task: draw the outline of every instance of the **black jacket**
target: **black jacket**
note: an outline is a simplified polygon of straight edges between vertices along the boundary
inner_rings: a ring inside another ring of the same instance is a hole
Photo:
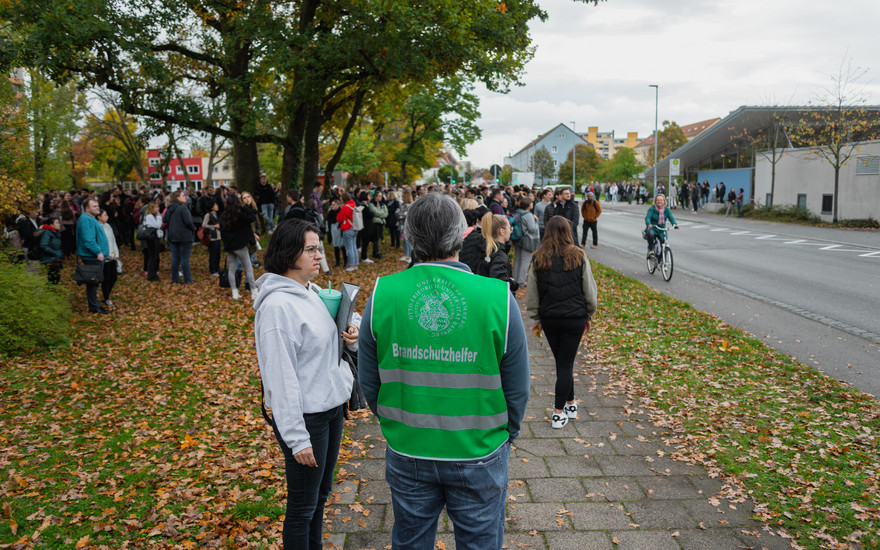
[[[583,263],[571,270],[564,270],[562,257],[553,257],[550,271],[535,271],[539,297],[539,315],[541,319],[552,318],[588,318],[587,304],[583,291]]]
[[[163,221],[167,226],[167,240],[170,242],[192,242],[196,228],[195,228],[190,211],[186,206],[178,202],[173,202],[167,209],[163,217]]]
[[[249,207],[243,206],[239,214],[238,218],[228,225],[224,225],[221,218],[221,238],[225,250],[230,252],[244,248],[246,248],[251,241],[253,236],[253,231],[251,225],[256,219],[256,211]]]
[[[464,239],[462,248],[459,255],[459,260],[470,268],[472,272],[476,273],[480,263],[485,259],[486,241],[479,229],[475,229]]]
[[[488,268],[488,276],[492,278],[496,278],[509,283],[510,292],[515,293],[518,289],[519,285],[512,276],[512,267],[506,251],[499,243],[499,249],[489,257]]]

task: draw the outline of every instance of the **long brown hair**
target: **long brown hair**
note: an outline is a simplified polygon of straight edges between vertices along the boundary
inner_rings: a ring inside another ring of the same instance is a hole
[[[572,237],[571,225],[567,219],[561,216],[553,216],[547,223],[545,227],[545,236],[540,246],[533,256],[534,271],[549,271],[552,266],[552,258],[561,257],[563,261],[563,269],[567,271],[574,269],[581,265],[586,259],[584,251],[575,244]]]

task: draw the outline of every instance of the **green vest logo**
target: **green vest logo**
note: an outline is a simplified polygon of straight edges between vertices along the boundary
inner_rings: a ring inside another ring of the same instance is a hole
[[[415,322],[433,337],[438,337],[448,335],[462,329],[467,321],[468,313],[466,300],[460,290],[451,282],[441,278],[436,277],[417,283],[416,291],[411,298],[408,307],[408,319]]]

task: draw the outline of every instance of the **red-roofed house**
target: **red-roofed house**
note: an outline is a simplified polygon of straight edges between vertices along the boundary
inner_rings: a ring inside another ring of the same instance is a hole
[[[680,126],[689,142],[701,133],[713,125],[721,120],[720,116],[715,118],[682,126]],[[646,164],[648,152],[654,148],[654,136],[652,131],[652,135],[638,143],[635,147],[636,156],[640,163]]]

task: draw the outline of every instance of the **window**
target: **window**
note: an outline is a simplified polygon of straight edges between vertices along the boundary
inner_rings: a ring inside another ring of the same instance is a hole
[[[552,145],[551,152],[553,153],[557,153],[558,151],[558,147],[554,145],[553,147]]]
[[[157,180],[161,179],[161,174],[158,172],[152,172],[150,175],[150,179]]]
[[[200,172],[199,168],[201,168],[197,165],[188,165],[187,168],[187,172],[190,174],[196,174]]]
[[[765,205],[769,207],[772,206],[772,195],[771,193],[767,193],[765,197]]]
[[[200,180],[194,180],[191,182],[194,186],[195,190],[201,190],[202,188],[202,181]]]
[[[875,175],[880,174],[880,156],[876,155],[867,155],[863,156],[857,156],[856,161],[856,175]]]
[[[833,209],[833,194],[822,194],[822,203],[821,214],[831,214]]]
[[[802,210],[806,210],[807,208],[807,195],[805,194],[797,194],[797,208]]]
[[[565,139],[566,135],[564,132],[562,132],[558,134],[559,139]]]
[[[554,168],[557,168],[558,166],[558,161],[556,160],[553,161]]]
[[[149,161],[149,166],[157,166],[160,164],[161,160],[162,159],[156,158],[150,158]]]
[[[183,168],[179,165],[178,165],[175,167],[177,176],[178,175],[182,175],[183,174],[182,169]]]

